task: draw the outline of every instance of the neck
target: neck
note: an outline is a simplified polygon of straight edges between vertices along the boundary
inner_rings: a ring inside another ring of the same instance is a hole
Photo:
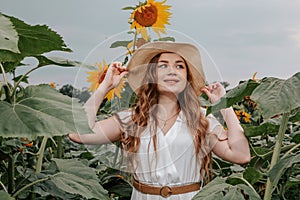
[[[158,108],[157,112],[158,116],[161,116],[161,118],[168,118],[170,116],[175,115],[173,114],[178,113],[179,109],[180,109],[178,104],[177,97],[175,96],[170,96],[160,95],[158,103]]]

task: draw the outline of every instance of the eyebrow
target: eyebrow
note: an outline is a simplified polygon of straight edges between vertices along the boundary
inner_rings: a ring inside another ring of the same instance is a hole
[[[170,62],[166,60],[160,60],[157,62],[168,63]],[[179,60],[175,61],[175,63],[184,63],[184,61],[182,60]]]

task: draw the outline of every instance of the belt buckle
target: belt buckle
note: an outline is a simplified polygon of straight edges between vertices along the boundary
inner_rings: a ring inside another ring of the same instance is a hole
[[[165,198],[166,198],[172,195],[172,188],[168,186],[164,186],[162,187],[161,187],[160,191],[160,195]]]

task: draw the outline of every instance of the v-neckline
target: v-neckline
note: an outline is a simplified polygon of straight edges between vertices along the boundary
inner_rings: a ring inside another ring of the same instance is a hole
[[[157,127],[158,129],[161,133],[163,137],[168,137],[166,136],[170,134],[168,133],[173,129],[177,122],[181,114],[181,111],[180,111],[177,116],[174,122],[170,128],[164,133],[163,131],[159,126]]]

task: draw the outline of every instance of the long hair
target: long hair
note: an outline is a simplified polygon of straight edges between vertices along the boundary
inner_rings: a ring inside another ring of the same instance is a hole
[[[156,135],[158,123],[157,119],[155,116],[156,113],[154,108],[157,103],[158,105],[159,93],[157,87],[156,71],[158,60],[161,54],[157,54],[150,62],[147,67],[147,71],[142,85],[139,89],[137,94],[136,105],[132,110],[132,118],[129,123],[125,124],[122,123],[118,116],[119,121],[126,133],[122,133],[121,138],[122,147],[126,151],[129,162],[133,167],[134,155],[138,152],[140,145],[140,137],[142,132],[148,125],[154,129],[150,129],[154,147],[154,151],[156,152]],[[194,144],[196,153],[201,160],[201,176],[205,182],[209,181],[211,162],[211,152],[209,151],[207,142],[205,138],[208,128],[208,122],[201,111],[201,105],[199,100],[190,83],[192,78],[187,67],[187,83],[188,83],[185,89],[178,96],[178,104],[183,113],[186,118],[187,125],[193,137]],[[151,114],[153,117],[152,124],[148,124]]]

